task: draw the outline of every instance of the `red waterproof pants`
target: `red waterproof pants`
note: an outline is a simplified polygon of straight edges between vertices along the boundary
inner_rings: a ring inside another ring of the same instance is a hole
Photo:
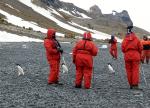
[[[125,67],[126,69],[128,82],[130,86],[137,85],[139,84],[139,71],[140,61],[125,61]]]
[[[110,49],[110,53],[112,56],[112,57],[117,59],[117,49]]]
[[[147,65],[149,63],[150,55],[150,50],[143,50],[142,53],[142,60],[143,64],[146,58]]]
[[[59,64],[60,64],[59,60],[51,60],[50,65],[50,72],[48,78],[48,83],[57,83],[58,82],[59,74]]]
[[[92,68],[88,67],[83,67],[77,66],[76,69],[76,78],[75,82],[76,86],[81,86],[83,78],[84,78],[84,87],[87,89],[89,89],[91,85],[92,72]]]

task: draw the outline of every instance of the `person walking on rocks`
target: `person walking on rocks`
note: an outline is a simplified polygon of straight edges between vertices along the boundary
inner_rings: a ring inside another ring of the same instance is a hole
[[[146,63],[148,64],[149,63],[150,55],[150,40],[148,40],[148,38],[145,34],[143,37],[143,40],[141,41],[143,48],[141,61],[143,64],[146,58]]]
[[[130,89],[134,89],[138,88],[139,82],[139,71],[141,56],[142,50],[142,46],[140,41],[136,35],[132,30],[133,26],[129,26],[128,25],[127,30],[128,31],[123,41],[121,46],[122,50],[122,51],[124,54],[125,65],[127,76],[128,82],[130,86]]]
[[[59,71],[60,63],[60,57],[63,52],[63,51],[59,43],[56,39],[56,35],[55,37],[56,31],[53,29],[48,29],[47,34],[47,36],[44,40],[44,46],[46,50],[46,54],[47,58],[50,68],[50,70],[48,78],[48,84],[59,84],[59,73],[60,69]]]
[[[73,49],[73,63],[74,63],[76,67],[76,71],[75,86],[77,88],[81,88],[82,86],[82,81],[84,78],[84,87],[85,89],[89,89],[91,86],[92,73],[93,65],[93,56],[96,56],[98,52],[98,49],[94,43],[93,44],[91,33],[89,32],[85,32],[83,35],[83,39],[78,41]]]
[[[115,59],[117,59],[117,40],[116,40],[114,35],[112,35],[110,41],[109,39],[109,44],[111,44],[109,52],[110,52],[111,56]]]

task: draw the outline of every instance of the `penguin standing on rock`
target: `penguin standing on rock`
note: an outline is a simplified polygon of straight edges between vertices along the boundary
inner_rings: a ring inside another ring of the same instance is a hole
[[[109,70],[111,73],[115,73],[115,71],[112,66],[111,63],[108,63],[107,65]]]
[[[19,65],[21,64],[16,64],[17,68],[18,76],[22,75],[20,74],[24,75],[24,73],[23,68]]]
[[[63,73],[68,73],[68,69],[65,63],[63,63],[61,64],[63,71]]]

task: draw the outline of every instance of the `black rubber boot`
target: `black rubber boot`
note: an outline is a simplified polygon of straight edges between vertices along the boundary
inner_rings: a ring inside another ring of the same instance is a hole
[[[81,85],[75,85],[75,88],[81,88]]]

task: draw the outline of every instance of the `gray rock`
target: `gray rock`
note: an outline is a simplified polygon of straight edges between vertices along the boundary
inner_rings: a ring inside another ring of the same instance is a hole
[[[35,42],[26,43],[0,43],[0,46],[4,49],[0,49],[0,107],[3,108],[13,107],[18,108],[25,108],[23,107],[32,108],[42,107],[45,108],[69,108],[73,107],[76,108],[84,108],[82,107],[91,108],[150,108],[150,97],[149,88],[145,84],[141,75],[140,80],[140,87],[143,88],[143,91],[130,90],[127,82],[126,75],[124,67],[124,63],[123,56],[120,49],[120,45],[118,46],[119,50],[118,49],[119,55],[118,60],[114,60],[110,57],[108,49],[100,49],[98,56],[94,60],[94,66],[92,84],[92,88],[88,90],[83,89],[85,88],[78,89],[74,88],[75,72],[75,67],[73,64],[67,75],[60,72],[60,81],[64,84],[63,86],[55,85],[47,85],[47,79],[49,72],[49,66],[48,66],[45,54],[45,50],[42,43],[33,43]],[[16,71],[14,67],[15,63],[20,63],[23,67],[26,74],[23,76],[18,77],[15,71]],[[150,72],[149,74],[150,66],[143,63],[143,67],[146,75],[146,79],[149,86],[150,80]],[[113,74],[109,73],[105,67],[107,67],[107,62],[111,62],[113,66],[117,73]],[[62,44],[63,49],[67,52],[71,52],[73,46],[70,44]],[[64,54],[65,59],[67,64],[68,65],[72,63],[72,55]],[[22,45],[28,46],[27,48],[23,48]]]

